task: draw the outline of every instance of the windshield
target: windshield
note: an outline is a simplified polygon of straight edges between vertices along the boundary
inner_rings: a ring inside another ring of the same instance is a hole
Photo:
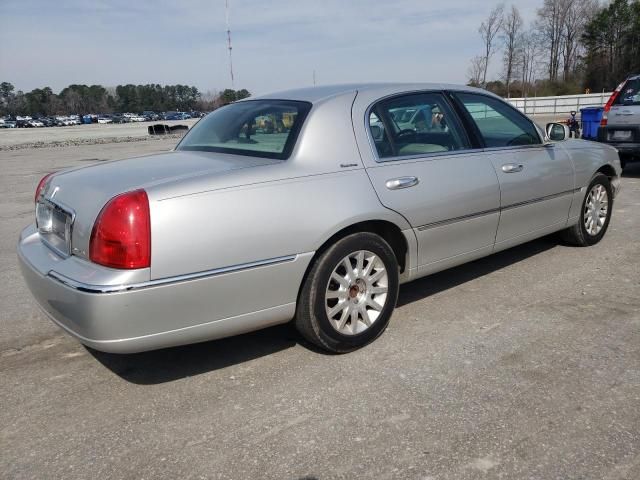
[[[212,112],[195,125],[178,145],[177,150],[187,150],[208,151],[280,159],[284,160],[290,156],[303,122],[312,105],[306,102],[279,100],[249,100],[228,105]]]
[[[617,97],[614,104],[621,105],[640,105],[640,78],[635,78],[627,81]]]

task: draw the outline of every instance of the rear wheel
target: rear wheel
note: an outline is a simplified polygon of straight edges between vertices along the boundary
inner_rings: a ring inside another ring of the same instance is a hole
[[[610,182],[607,176],[599,173],[595,175],[587,188],[587,192],[583,200],[580,217],[577,224],[569,228],[563,232],[563,239],[572,245],[581,246],[590,246],[599,242],[605,234],[610,221],[612,209],[612,191]]]
[[[296,327],[305,339],[325,350],[338,353],[348,352],[361,347],[372,341],[384,331],[388,324],[397,300],[399,281],[398,264],[392,249],[384,239],[372,233],[355,233],[339,240],[316,259],[301,290],[296,313]]]

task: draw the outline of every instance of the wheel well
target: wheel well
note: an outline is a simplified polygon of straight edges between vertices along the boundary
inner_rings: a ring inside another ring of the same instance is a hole
[[[602,173],[607,176],[610,180],[615,177],[617,176],[617,174],[615,170],[612,166],[607,164],[608,165],[604,165],[598,169],[596,173]]]
[[[406,265],[406,257],[408,250],[407,242],[399,227],[390,222],[381,220],[372,220],[354,224],[339,231],[329,238],[316,252],[314,259],[332,245],[338,240],[354,233],[361,233],[365,232],[374,233],[383,238],[391,247],[396,257],[401,273],[404,272]]]
[[[377,234],[385,240],[391,247],[396,257],[400,269],[400,273],[404,272],[406,265],[406,258],[408,250],[408,245],[406,240],[399,227],[390,222],[382,220],[372,220],[357,223],[344,228],[333,235],[322,244],[316,251],[309,265],[308,270],[311,268],[315,260],[319,256],[332,245],[339,240],[351,234],[368,232]]]
[[[297,297],[298,301],[303,286],[317,258],[326,250],[338,240],[354,233],[368,232],[377,234],[383,238],[391,247],[395,255],[399,265],[400,273],[403,273],[406,267],[406,259],[408,251],[408,245],[406,240],[399,227],[390,222],[381,220],[371,220],[357,223],[344,228],[333,235],[327,240],[317,249],[306,270],[301,283]]]

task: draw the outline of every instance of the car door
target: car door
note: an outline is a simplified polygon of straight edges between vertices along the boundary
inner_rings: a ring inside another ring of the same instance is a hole
[[[495,249],[499,250],[563,227],[567,223],[575,185],[573,165],[568,155],[558,144],[544,143],[539,131],[529,119],[507,103],[493,96],[467,92],[458,92],[454,95],[467,118],[475,127],[476,133],[484,144],[484,155],[491,161],[499,180],[501,196],[500,206],[501,211]]]
[[[366,170],[381,201],[385,206],[402,214],[412,226],[417,238],[418,248],[418,274],[425,274],[490,253],[493,247],[499,216],[499,191],[498,182],[490,160],[478,150],[472,149],[467,135],[443,92],[419,92],[387,98],[372,105],[366,112],[366,126],[375,160]]]

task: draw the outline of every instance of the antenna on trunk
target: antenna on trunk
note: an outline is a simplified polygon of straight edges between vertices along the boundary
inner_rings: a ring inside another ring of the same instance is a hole
[[[234,78],[232,58],[232,50],[231,35],[229,19],[229,0],[225,0],[225,10],[226,18],[227,36],[229,56],[229,65],[230,69],[231,85],[232,89],[234,89]]]

